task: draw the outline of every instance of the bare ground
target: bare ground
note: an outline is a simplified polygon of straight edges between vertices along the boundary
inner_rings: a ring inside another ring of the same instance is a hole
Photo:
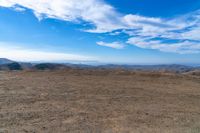
[[[184,75],[164,74],[145,72],[121,72],[115,71],[111,72],[105,71],[91,71],[77,70],[72,71],[47,71],[43,72],[35,71],[9,72],[0,72],[0,133],[41,133],[115,133],[200,133],[200,77],[195,77]]]

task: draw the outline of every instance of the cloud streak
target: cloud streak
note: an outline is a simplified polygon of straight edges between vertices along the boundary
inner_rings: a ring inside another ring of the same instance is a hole
[[[166,43],[162,41],[158,40],[152,40],[149,38],[134,37],[132,38],[128,38],[130,39],[126,42],[128,43],[136,46],[141,48],[150,49],[158,50],[164,52],[169,52],[182,54],[186,54],[199,53],[200,51],[200,46],[199,42],[184,41],[172,43]]]
[[[45,18],[53,18],[68,21],[74,22],[83,21],[87,22],[95,26],[93,29],[89,29],[86,31],[91,32],[99,32],[99,33],[111,31],[116,29],[123,28],[121,23],[120,22],[120,14],[116,12],[114,8],[111,6],[100,0],[84,0],[84,3],[79,0],[0,0],[0,5],[6,7],[17,7],[17,5],[19,5],[29,9],[33,10],[34,14],[40,19]]]
[[[0,57],[5,58],[7,58],[18,61],[42,61],[51,62],[68,61],[93,61],[97,60],[97,58],[88,56],[81,55],[75,54],[71,54],[51,52],[45,52],[37,50],[33,50],[27,49],[16,47],[10,47],[2,46],[4,47],[0,47]]]
[[[125,45],[119,42],[114,42],[108,43],[100,41],[101,42],[97,42],[97,43],[99,46],[103,46],[112,48],[117,49],[122,49],[126,46]]]
[[[200,10],[193,12],[177,17],[169,19],[151,17],[147,17],[133,14],[123,14],[119,12],[112,6],[108,4],[102,0],[85,0],[82,2],[79,0],[21,0],[0,0],[0,6],[7,7],[17,8],[22,7],[21,6],[32,10],[34,14],[39,18],[37,19],[51,18],[58,19],[75,23],[81,23],[83,21],[91,25],[91,27],[84,30],[85,32],[98,33],[108,33],[113,36],[115,34],[110,34],[117,30],[117,33],[123,33],[128,34],[129,38],[126,42],[129,44],[134,45],[141,48],[158,50],[166,52],[182,53],[199,53],[200,37]],[[103,46],[111,47],[114,48],[121,49],[124,47],[119,43],[115,42],[109,43],[101,42],[101,41],[96,44]],[[175,44],[170,42],[175,40]],[[169,40],[169,42],[163,41],[164,40]]]

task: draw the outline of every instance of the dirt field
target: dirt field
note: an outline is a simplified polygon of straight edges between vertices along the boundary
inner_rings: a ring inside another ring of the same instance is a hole
[[[200,133],[200,77],[183,76],[179,75],[150,73],[134,72],[130,73],[126,72],[121,72],[95,71],[91,72],[79,71],[71,71],[67,71],[23,72],[0,72],[0,133],[75,133]]]

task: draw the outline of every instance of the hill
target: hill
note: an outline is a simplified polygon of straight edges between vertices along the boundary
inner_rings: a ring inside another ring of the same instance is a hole
[[[98,66],[98,68],[111,69],[119,69],[134,70],[150,71],[166,71],[170,72],[181,73],[191,71],[197,68],[189,66],[181,65],[174,64],[168,65],[117,65],[109,64],[111,65],[106,65]]]
[[[18,64],[20,63],[14,62],[12,63],[0,65],[0,70],[23,70],[22,65]]]
[[[42,64],[37,64],[33,66],[33,69],[36,70],[57,70],[69,68],[68,66],[61,64],[46,63],[45,63],[40,63]]]
[[[13,63],[14,61],[4,58],[0,58],[0,65],[9,64],[9,63]]]
[[[61,64],[55,63],[32,63],[16,62],[8,59],[2,58],[0,58],[0,70],[56,70],[71,69],[75,69],[94,70],[92,71],[98,70],[102,70],[106,69],[111,70],[109,69],[115,70],[134,71],[149,71],[164,72],[185,74],[186,73],[192,75],[195,73],[195,75],[199,75],[197,74],[200,70],[200,67],[197,66],[197,67],[188,66],[175,64],[167,65],[119,65],[111,64],[95,66],[83,64],[77,64],[63,63],[65,64],[59,63]]]

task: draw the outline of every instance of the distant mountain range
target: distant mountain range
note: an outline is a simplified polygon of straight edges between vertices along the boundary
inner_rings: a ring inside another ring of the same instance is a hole
[[[181,65],[174,64],[168,65],[115,65],[112,64],[108,65],[99,66],[97,67],[103,68],[118,69],[136,70],[154,71],[170,71],[183,73],[181,72],[187,72],[195,69],[199,69],[200,68],[196,67]]]
[[[190,73],[199,74],[200,70],[200,67],[196,67],[181,65],[174,64],[170,65],[119,65],[111,64],[95,66],[88,65],[82,64],[69,64],[71,63],[65,64],[47,63],[29,63],[17,62],[4,58],[0,58],[0,70],[53,70],[70,69],[70,68],[77,69],[117,69],[132,70],[151,71],[171,72],[180,73]]]
[[[9,63],[13,63],[14,61],[4,58],[0,58],[0,65],[9,64]]]

